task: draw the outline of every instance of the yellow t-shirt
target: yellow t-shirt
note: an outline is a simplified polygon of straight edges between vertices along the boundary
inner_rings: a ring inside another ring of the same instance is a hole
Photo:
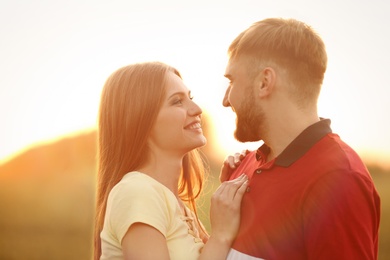
[[[194,214],[190,213],[188,207],[186,210],[190,217],[183,216],[180,210],[179,204],[174,194],[166,187],[154,179],[147,175],[139,172],[130,172],[124,176],[120,182],[111,190],[108,199],[103,229],[101,233],[102,259],[123,259],[121,244],[122,239],[131,225],[135,223],[145,223],[159,230],[166,238],[168,248],[171,260],[194,259],[198,259],[200,252],[204,245],[202,241],[197,234],[194,221]],[[150,250],[154,250],[152,246]],[[191,226],[194,226],[191,231]]]

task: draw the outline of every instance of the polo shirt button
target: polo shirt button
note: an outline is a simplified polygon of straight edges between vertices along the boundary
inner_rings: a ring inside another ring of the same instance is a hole
[[[257,169],[256,172],[258,174],[259,174],[263,171],[261,169]]]
[[[250,192],[250,188],[249,185],[246,189],[246,192],[249,193]]]

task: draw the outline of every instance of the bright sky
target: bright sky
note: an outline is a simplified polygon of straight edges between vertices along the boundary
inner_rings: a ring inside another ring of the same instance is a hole
[[[200,0],[196,1],[168,0],[161,1],[105,0],[34,0],[1,0],[0,8],[0,163],[5,161],[11,155],[40,142],[53,140],[64,135],[95,127],[100,93],[105,80],[115,69],[131,63],[158,60],[177,67],[182,74],[185,82],[194,94],[195,99],[212,118],[218,134],[216,139],[227,153],[239,151],[245,147],[255,148],[259,144],[243,145],[235,142],[233,136],[235,116],[231,110],[222,107],[221,102],[227,83],[223,76],[226,64],[226,50],[231,41],[243,30],[256,21],[270,17],[296,18],[313,26],[322,37],[327,47],[329,61],[319,108],[321,117],[332,118],[332,129],[361,154],[384,161],[390,162],[390,116],[389,87],[390,47],[390,2],[383,0],[332,0],[328,1],[316,0],[275,0],[271,1],[251,0],[230,1],[226,0]]]

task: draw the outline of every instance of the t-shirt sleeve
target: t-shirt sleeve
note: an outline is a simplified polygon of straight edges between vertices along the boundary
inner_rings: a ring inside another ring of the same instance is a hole
[[[109,208],[107,212],[111,229],[120,243],[131,225],[135,223],[143,223],[152,226],[166,236],[169,223],[169,212],[165,194],[161,187],[157,187],[146,181],[141,180],[137,180],[121,183],[114,188],[110,194],[108,204],[109,202]]]

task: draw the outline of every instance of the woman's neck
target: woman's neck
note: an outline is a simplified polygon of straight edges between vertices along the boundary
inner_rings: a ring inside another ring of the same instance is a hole
[[[175,158],[167,156],[162,155],[157,157],[155,156],[150,160],[142,167],[138,171],[146,174],[153,178],[165,186],[172,191],[175,196],[178,197],[178,183],[182,168],[182,158]]]

